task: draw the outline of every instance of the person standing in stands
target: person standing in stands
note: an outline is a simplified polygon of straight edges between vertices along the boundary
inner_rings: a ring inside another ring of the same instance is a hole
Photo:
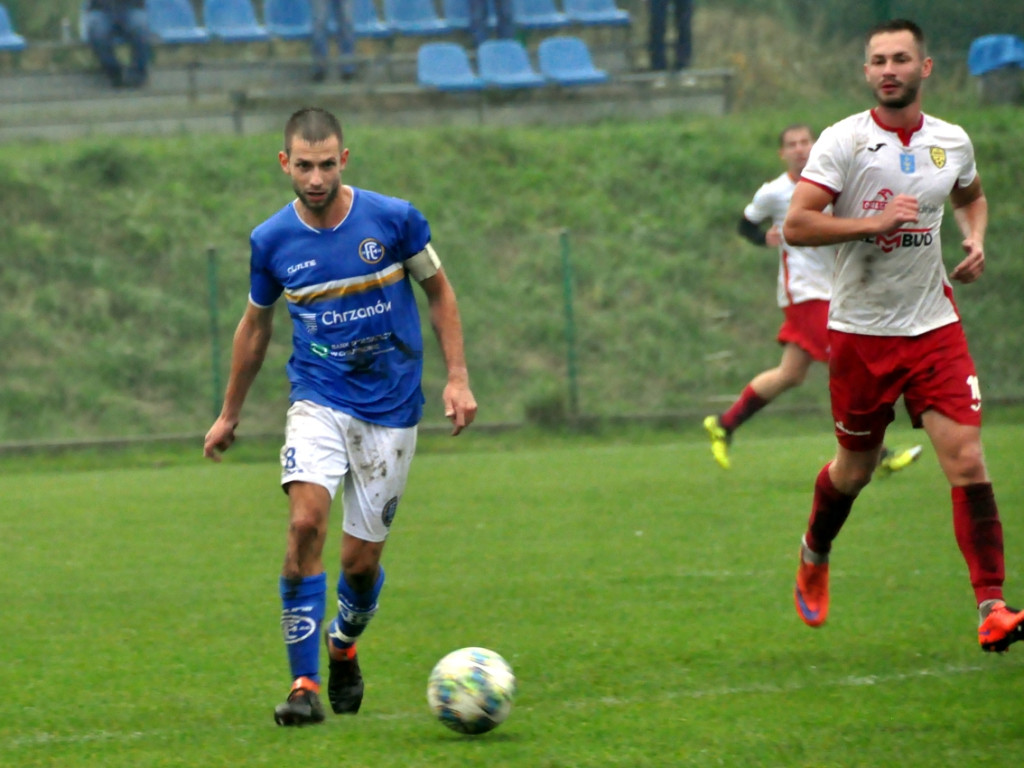
[[[673,8],[675,27],[674,59],[671,68],[676,71],[690,67],[692,56],[692,28],[693,0],[651,0],[649,8],[649,45],[650,69],[654,71],[665,71],[669,69],[666,52],[667,17],[670,3]]]
[[[513,0],[469,0],[470,32],[476,48],[491,37],[489,16],[493,10],[496,23],[494,36],[499,39],[514,39],[516,34]]]
[[[87,0],[85,15],[85,28],[87,40],[94,52],[105,74],[114,87],[141,87],[148,81],[148,68],[151,55],[145,0]],[[129,67],[123,66],[117,56],[116,43],[121,38],[129,45],[131,52]]]
[[[312,30],[311,45],[313,61],[312,77],[314,81],[321,82],[326,79],[328,68],[330,28],[330,22],[333,18],[335,23],[334,36],[337,44],[340,61],[340,75],[343,80],[349,80],[355,77],[358,69],[354,60],[355,50],[355,37],[352,10],[352,0],[311,0],[312,14]]]

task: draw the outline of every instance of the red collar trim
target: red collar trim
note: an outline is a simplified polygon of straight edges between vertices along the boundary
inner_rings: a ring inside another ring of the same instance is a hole
[[[896,134],[900,140],[903,146],[908,146],[914,133],[920,130],[923,126],[924,118],[924,113],[920,114],[917,123],[914,127],[909,129],[892,127],[885,124],[881,121],[875,109],[871,109],[870,114],[875,123],[882,129]]]

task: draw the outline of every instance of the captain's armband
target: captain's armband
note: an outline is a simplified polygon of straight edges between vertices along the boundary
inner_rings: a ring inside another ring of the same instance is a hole
[[[441,267],[441,263],[437,255],[432,246],[428,243],[423,250],[408,259],[404,261],[404,266],[417,281],[421,282],[435,275]]]

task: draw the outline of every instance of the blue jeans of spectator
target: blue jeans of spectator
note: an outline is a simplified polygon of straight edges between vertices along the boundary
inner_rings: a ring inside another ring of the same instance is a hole
[[[495,36],[500,39],[513,39],[516,34],[516,26],[514,20],[513,0],[469,0],[470,33],[477,47],[490,37],[491,18],[493,14],[495,26]]]
[[[86,16],[86,31],[88,40],[104,72],[114,85],[140,85],[146,81],[151,52],[146,11],[137,7],[108,11],[89,11]],[[126,70],[117,58],[116,44],[121,41],[127,42],[131,50],[131,62]]]
[[[311,44],[315,74],[323,75],[327,69],[329,40],[330,34],[333,31],[342,61],[341,68],[342,74],[349,75],[355,73],[356,67],[354,59],[355,47],[355,39],[353,17],[351,6],[353,0],[311,0],[313,26]],[[333,30],[330,24],[333,20]]]
[[[649,44],[650,66],[652,70],[668,70],[665,45],[668,9],[671,3],[673,10],[676,36],[675,40],[673,69],[679,70],[690,66],[692,53],[692,33],[691,29],[693,5],[692,0],[650,0],[649,15]]]

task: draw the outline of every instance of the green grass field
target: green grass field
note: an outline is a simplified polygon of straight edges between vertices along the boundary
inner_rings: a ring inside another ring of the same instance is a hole
[[[821,630],[809,630],[796,618],[791,595],[797,545],[808,515],[813,478],[833,449],[821,418],[792,421],[767,412],[738,435],[731,473],[715,467],[697,425],[672,433],[517,438],[470,433],[453,441],[425,436],[384,560],[389,572],[380,612],[360,645],[368,692],[360,715],[300,730],[276,728],[270,714],[290,683],[278,626],[277,574],[285,535],[285,506],[273,461],[247,461],[244,452],[220,466],[200,461],[198,446],[189,460],[72,470],[23,462],[0,475],[0,538],[5,574],[0,766],[330,766],[368,768],[457,765],[544,768],[587,766],[1009,766],[1024,756],[1023,647],[994,658],[977,649],[972,594],[952,533],[948,490],[930,451],[909,471],[866,488],[833,552],[832,616]],[[509,720],[491,735],[461,738],[430,718],[424,699],[426,676],[443,653],[464,645],[484,645],[503,653],[518,673],[519,693]],[[995,418],[986,425],[986,447],[1007,534],[1008,598],[1024,601],[1024,497],[1016,462],[1024,447],[1020,420]],[[894,446],[922,437],[900,421],[889,433]]]

